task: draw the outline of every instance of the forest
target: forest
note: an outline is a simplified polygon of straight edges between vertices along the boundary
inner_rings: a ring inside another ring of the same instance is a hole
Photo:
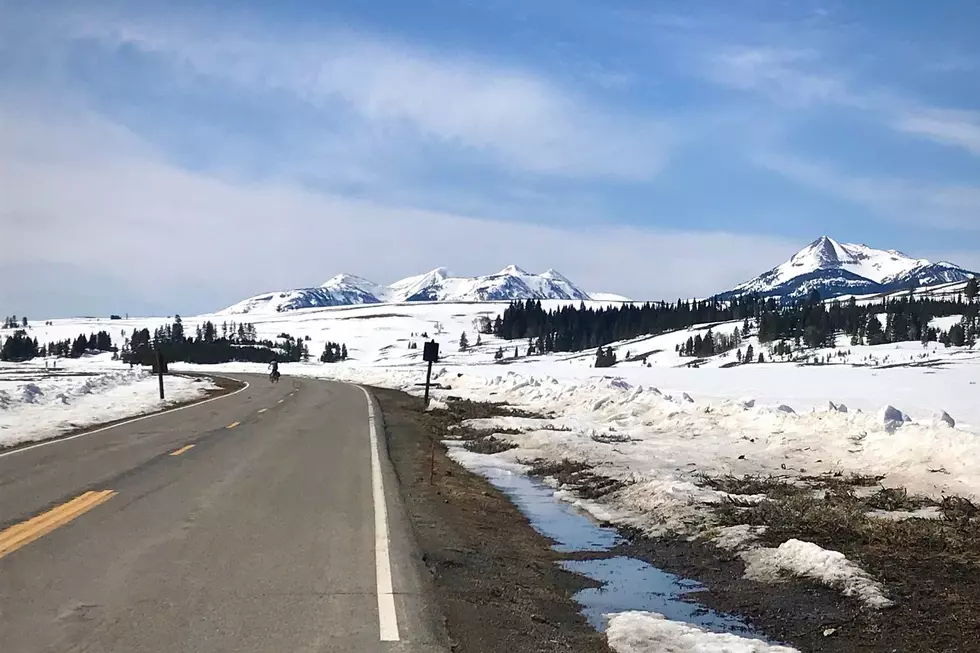
[[[941,342],[950,346],[974,345],[978,335],[978,304],[975,290],[953,300],[918,298],[910,294],[860,306],[853,298],[843,302],[823,302],[816,291],[800,302],[779,304],[775,299],[747,296],[724,302],[717,300],[647,303],[596,308],[570,305],[546,311],[538,300],[514,301],[489,327],[496,336],[510,340],[529,339],[529,353],[571,352],[603,347],[611,343],[651,335],[657,335],[693,326],[742,320],[743,324],[731,334],[698,334],[678,348],[681,355],[704,357],[735,349],[750,335],[756,335],[761,343],[776,343],[779,350],[835,346],[837,335],[848,335],[852,345],[877,345],[904,341]],[[934,318],[962,316],[961,320],[944,330],[929,325]]]

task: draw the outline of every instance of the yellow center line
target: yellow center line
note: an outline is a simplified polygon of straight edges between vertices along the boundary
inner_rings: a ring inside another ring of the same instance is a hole
[[[232,423],[225,428],[229,429],[232,429],[240,425],[240,422],[237,421]]]
[[[184,453],[195,446],[194,444],[189,444],[174,451],[169,454],[171,456],[178,456]]]
[[[0,533],[0,558],[36,540],[110,499],[117,493],[111,490],[90,491],[29,520],[13,526]]]
[[[268,410],[265,408],[263,408],[258,410],[258,414],[259,412],[260,414],[265,412]]]

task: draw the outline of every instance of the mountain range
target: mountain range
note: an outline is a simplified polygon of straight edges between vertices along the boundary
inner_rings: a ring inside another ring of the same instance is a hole
[[[729,299],[748,294],[757,294],[782,300],[804,298],[816,289],[824,299],[848,295],[867,295],[962,281],[978,275],[952,263],[944,261],[936,263],[911,257],[896,250],[878,250],[862,244],[844,244],[824,235],[798,252],[786,262],[716,297],[720,299]]]
[[[629,301],[626,297],[605,293],[589,293],[552,268],[541,274],[533,274],[511,264],[498,273],[476,277],[453,277],[446,268],[437,268],[427,273],[406,278],[386,286],[349,274],[339,274],[318,287],[271,292],[249,298],[220,312],[226,314],[269,313],[317,307],[368,304],[414,302],[477,302],[533,299]],[[979,275],[949,262],[933,263],[925,259],[914,258],[896,250],[879,250],[865,245],[841,243],[824,235],[795,254],[786,262],[717,296],[721,301],[752,293],[785,301],[804,298],[816,289],[824,299],[848,295],[870,295],[960,282]]]
[[[427,273],[406,278],[386,286],[349,274],[337,275],[318,287],[273,292],[255,296],[227,308],[220,313],[231,314],[281,312],[306,308],[348,305],[428,301],[459,302],[508,301],[518,299],[540,299],[625,301],[625,297],[603,293],[590,295],[558,272],[550,269],[540,274],[532,274],[512,264],[495,274],[476,277],[453,277],[446,268],[437,268]]]

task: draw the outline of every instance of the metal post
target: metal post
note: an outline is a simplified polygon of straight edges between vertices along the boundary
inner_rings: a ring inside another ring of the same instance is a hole
[[[424,407],[427,408],[429,404],[429,399],[431,379],[433,362],[429,360],[427,370],[427,375],[424,396]]]
[[[163,371],[163,357],[159,348],[156,352],[156,360],[159,383],[159,395],[161,401],[165,399]]]

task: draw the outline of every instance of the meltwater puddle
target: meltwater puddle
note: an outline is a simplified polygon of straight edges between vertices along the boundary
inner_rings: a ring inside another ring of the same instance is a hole
[[[602,633],[606,628],[605,614],[629,611],[646,611],[660,613],[670,620],[688,623],[714,632],[744,634],[751,634],[752,630],[740,619],[712,611],[696,603],[684,600],[685,595],[703,588],[699,584],[667,573],[641,560],[621,556],[603,559],[567,561],[560,563],[565,569],[579,573],[602,583],[602,587],[580,591],[575,596],[590,624]],[[468,454],[457,458],[462,464],[484,476],[514,502],[536,530],[556,541],[555,549],[561,552],[608,552],[622,541],[614,529],[599,526],[571,505],[556,498],[552,489],[525,475],[487,464],[476,455]]]

